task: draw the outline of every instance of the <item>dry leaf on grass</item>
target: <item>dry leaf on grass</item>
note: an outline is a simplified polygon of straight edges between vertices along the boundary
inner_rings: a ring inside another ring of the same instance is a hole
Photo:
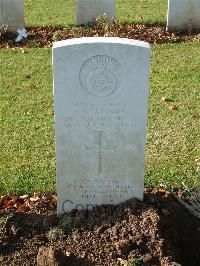
[[[170,99],[166,96],[163,96],[162,98],[162,102],[168,102],[169,100]]]
[[[23,48],[20,48],[21,51],[24,55],[26,52],[27,51]]]
[[[168,104],[168,108],[170,111],[178,109],[176,108],[178,107],[174,104],[170,104],[169,106]]]
[[[54,115],[54,110],[48,110],[47,114],[50,115]]]

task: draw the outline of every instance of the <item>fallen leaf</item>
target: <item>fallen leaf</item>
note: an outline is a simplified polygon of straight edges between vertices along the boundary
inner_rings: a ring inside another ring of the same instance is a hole
[[[19,204],[15,204],[14,207],[16,207],[18,211],[22,213],[26,211],[27,209],[28,208],[24,205]]]
[[[71,252],[67,251],[66,252],[66,256],[69,257],[71,256]]]
[[[3,208],[4,209],[8,209],[13,208],[13,204],[9,204],[11,203],[3,205],[2,209]]]
[[[12,202],[15,204],[19,198],[19,196],[13,196],[12,198]]]
[[[41,193],[39,192],[34,192],[34,197],[40,197],[41,195]]]
[[[31,197],[30,200],[32,202],[36,202],[40,200],[40,198],[38,197]]]
[[[28,199],[24,202],[24,206],[28,207],[26,208],[30,207],[30,200]]]
[[[54,110],[48,110],[47,114],[50,115],[54,115]]]
[[[22,195],[21,197],[20,195],[20,199],[26,199],[30,196],[26,195]]]
[[[120,258],[117,259],[119,265],[125,265],[126,261]]]
[[[40,200],[40,196],[41,196],[40,192],[34,192],[34,196],[32,197],[30,197],[30,201],[35,202],[39,201]]]
[[[6,199],[3,201],[4,205],[7,205],[11,203],[11,200],[10,199]]]
[[[160,189],[159,187],[158,192],[162,193],[166,193],[166,190],[165,190],[161,188]]]
[[[174,104],[170,104],[169,106],[168,104],[168,108],[170,111],[178,109],[176,108],[178,107]]]
[[[57,197],[54,195],[52,195],[52,199],[51,200],[53,204],[57,204]]]
[[[6,195],[0,197],[1,201],[7,200],[11,198],[10,197]]]
[[[27,52],[22,48],[20,48],[21,52],[24,54]]]
[[[163,96],[162,98],[162,102],[168,102],[169,100],[170,99],[166,96]]]

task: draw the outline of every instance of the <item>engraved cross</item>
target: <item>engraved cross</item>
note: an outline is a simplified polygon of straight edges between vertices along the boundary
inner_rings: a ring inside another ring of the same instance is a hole
[[[95,146],[86,146],[86,150],[89,151],[94,151],[98,152],[98,175],[101,176],[103,171],[103,152],[116,150],[116,144],[114,147],[108,146],[104,146],[103,143],[103,131],[99,131],[97,132],[98,134],[98,144]]]

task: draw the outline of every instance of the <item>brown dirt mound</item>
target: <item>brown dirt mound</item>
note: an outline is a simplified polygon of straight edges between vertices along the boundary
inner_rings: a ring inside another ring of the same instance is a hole
[[[105,205],[86,212],[75,210],[71,213],[62,217],[56,218],[56,206],[40,201],[33,207],[24,213],[20,213],[13,209],[0,209],[0,265],[82,265],[102,265],[110,266],[123,265],[127,266],[142,265],[179,265],[196,266],[200,265],[200,251],[199,247],[200,239],[200,221],[187,212],[169,193],[162,190],[145,191],[145,198],[143,202],[132,199],[116,206]]]

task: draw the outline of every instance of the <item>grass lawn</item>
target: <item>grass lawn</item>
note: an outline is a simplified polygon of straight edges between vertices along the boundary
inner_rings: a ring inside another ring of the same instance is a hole
[[[0,194],[7,192],[17,192],[37,190],[45,191],[53,190],[55,181],[54,142],[53,138],[54,134],[53,127],[54,119],[52,115],[48,115],[48,111],[52,110],[52,89],[51,66],[51,53],[50,49],[29,49],[26,54],[22,54],[21,49],[12,50],[0,50],[0,57],[3,63],[2,65],[3,87],[0,91],[1,127],[1,137],[0,144],[2,151],[0,155],[1,166],[0,167]]]
[[[75,3],[77,2],[74,0],[25,0],[25,18],[27,27],[38,26],[47,26],[51,25],[58,26],[65,26],[68,24],[75,24],[76,8]],[[145,24],[166,24],[167,8],[167,0],[116,0],[116,18],[121,22],[141,22],[140,16],[143,16]]]
[[[39,191],[44,192],[55,191],[55,163],[54,140],[54,119],[52,114],[53,104],[51,60],[51,50],[45,48],[41,49],[31,48],[24,53],[19,49],[0,49],[1,69],[1,74],[3,78],[3,85],[0,91],[1,133],[0,145],[1,149],[0,159],[1,163],[0,170],[0,194],[26,193],[33,191]],[[158,186],[162,180],[169,180],[173,185],[178,177],[188,180],[193,184],[196,176],[195,169],[195,159],[199,158],[200,142],[200,114],[198,109],[200,100],[199,88],[200,74],[200,56],[199,52],[200,44],[196,43],[179,44],[152,46],[151,86],[149,110],[149,116],[145,182],[147,186]],[[165,103],[160,100],[164,96],[168,96],[179,109],[170,111]]]

